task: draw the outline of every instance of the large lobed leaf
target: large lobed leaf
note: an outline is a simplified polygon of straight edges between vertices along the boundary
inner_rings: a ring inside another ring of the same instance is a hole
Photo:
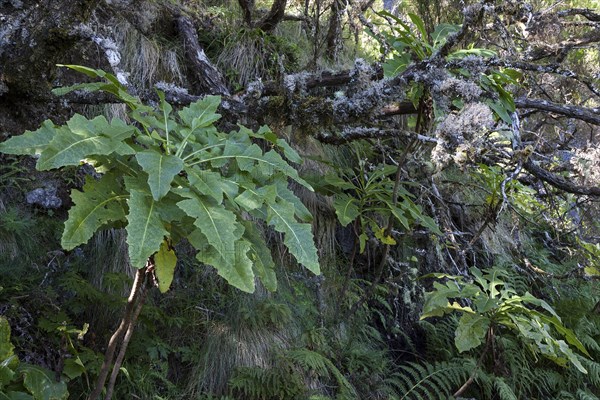
[[[236,249],[235,244],[242,236],[244,229],[238,222],[235,214],[220,205],[216,205],[207,198],[201,198],[193,194],[187,194],[188,199],[176,203],[186,214],[195,219],[194,224],[201,232],[206,237],[209,244],[216,252],[224,264],[224,267],[230,267],[234,265],[236,261]]]
[[[314,242],[310,224],[302,223],[298,223],[294,216],[295,212],[294,205],[278,197],[277,202],[268,204],[268,215],[267,222],[274,227],[277,231],[285,234],[284,243],[291,253],[297,260],[301,264],[315,274],[319,274],[320,270],[317,252]]]
[[[127,193],[121,190],[117,177],[113,174],[108,174],[97,180],[88,176],[83,188],[83,192],[73,189],[71,195],[74,205],[69,211],[69,216],[66,222],[61,241],[61,246],[69,251],[79,245],[86,243],[99,228],[108,223],[125,220],[125,201],[128,197]]]
[[[488,317],[478,314],[464,313],[461,317],[457,328],[455,332],[455,344],[459,352],[465,352],[480,346],[486,339],[486,335],[491,322]]]
[[[138,268],[144,268],[149,257],[159,250],[164,238],[169,236],[169,232],[166,230],[158,211],[159,205],[152,196],[146,182],[134,178],[126,177],[125,184],[131,195],[128,200],[129,212],[127,216],[127,239],[130,262],[133,267]]]
[[[148,175],[148,183],[154,200],[158,201],[168,193],[171,187],[171,184],[174,178],[183,168],[183,161],[178,157],[151,150],[147,150],[142,152],[137,153],[135,157],[138,163]]]
[[[18,136],[14,136],[2,143],[0,143],[0,152],[19,155],[29,155],[40,154],[49,144],[57,133],[57,129],[50,119],[43,122],[41,127],[35,131],[27,131],[23,134]]]
[[[207,238],[200,229],[197,229],[188,236],[189,241],[198,251],[196,258],[203,263],[213,266],[222,277],[231,285],[243,291],[250,293],[254,292],[255,286],[252,260],[248,257],[248,253],[251,248],[251,244],[245,240],[239,240],[234,243],[234,251],[233,255],[226,255],[231,258],[225,261],[222,253],[218,252],[214,247],[210,245]]]
[[[211,125],[219,119],[222,115],[215,113],[221,101],[220,96],[210,96],[206,96],[201,100],[193,103],[179,111],[179,115],[184,123],[194,130]]]
[[[95,155],[108,155],[114,153],[123,154],[133,154],[134,150],[122,141],[133,135],[135,128],[126,124],[122,121],[117,119],[110,123],[102,115],[91,120],[77,114],[68,121],[67,125],[59,128],[51,141],[41,153],[36,166],[38,170],[48,170],[70,165],[78,165],[87,157]]]

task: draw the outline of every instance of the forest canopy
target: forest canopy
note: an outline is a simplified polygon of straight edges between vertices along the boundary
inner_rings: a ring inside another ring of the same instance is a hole
[[[0,0],[0,399],[132,398],[149,399],[600,399],[600,218],[600,3],[595,0],[551,1],[307,0],[239,1],[147,0]]]

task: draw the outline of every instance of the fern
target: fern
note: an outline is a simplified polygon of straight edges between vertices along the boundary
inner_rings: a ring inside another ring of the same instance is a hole
[[[458,320],[454,315],[450,315],[438,320],[433,324],[425,320],[419,321],[417,325],[425,331],[425,354],[430,355],[437,360],[446,361],[452,358],[455,354],[454,335],[457,325]]]
[[[584,357],[580,357],[580,360],[588,372],[586,380],[597,388],[600,388],[600,363],[593,360],[588,359]]]
[[[237,370],[233,377],[229,380],[230,388],[233,392],[249,400],[258,400],[277,399],[283,400],[300,398],[303,393],[303,383],[298,374],[296,374],[288,368],[274,368],[266,369],[255,367],[242,367]]]
[[[337,382],[339,390],[339,398],[344,399],[348,398],[349,399],[356,398],[356,390],[347,379],[333,363],[330,359],[316,352],[304,349],[288,351],[286,355],[289,360],[305,370],[309,369],[315,372],[322,377],[329,377],[329,373],[334,376]]]
[[[494,386],[498,395],[500,400],[518,400],[518,398],[513,391],[511,387],[507,384],[503,378],[497,377],[494,381]]]
[[[600,400],[597,396],[590,392],[586,390],[586,391],[579,389],[576,394],[577,396],[576,398],[579,400]]]
[[[286,355],[289,360],[298,365],[305,370],[310,370],[314,371],[317,375],[325,377],[329,377],[329,372],[327,363],[328,359],[317,352],[305,349],[301,349],[297,350],[293,350],[289,351]]]
[[[419,400],[423,399],[432,400],[436,399],[445,400],[449,399],[457,388],[461,386],[468,378],[470,372],[474,366],[464,360],[459,360],[451,362],[430,363],[426,362],[420,363],[409,363],[400,367],[400,371],[385,381],[395,387],[396,391],[402,394],[399,400]]]

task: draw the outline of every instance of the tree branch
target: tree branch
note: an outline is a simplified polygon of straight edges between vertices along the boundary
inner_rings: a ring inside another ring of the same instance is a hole
[[[515,100],[515,106],[518,108],[529,108],[558,114],[577,119],[596,125],[600,125],[600,108],[588,108],[571,105],[562,105],[544,100],[536,99],[520,98]]]
[[[283,18],[285,14],[286,4],[287,6],[287,0],[274,0],[273,4],[269,12],[257,25],[258,28],[265,32],[271,32]]]
[[[221,74],[212,64],[208,59],[203,49],[199,44],[197,33],[191,20],[183,14],[176,18],[177,27],[182,38],[185,51],[185,55],[190,65],[190,69],[196,81],[193,85],[196,92],[201,93],[229,95],[229,91]]]
[[[543,181],[546,182],[556,188],[566,192],[578,195],[584,195],[600,197],[600,187],[580,186],[568,181],[557,175],[551,173],[540,167],[529,158],[523,165],[526,170],[534,176]]]
[[[238,0],[238,4],[239,4],[242,10],[244,21],[248,26],[252,26],[252,12],[254,8],[254,1],[252,0]]]
[[[580,15],[584,17],[590,21],[596,22],[600,22],[600,14],[595,13],[592,9],[576,8],[571,8],[573,9],[564,10],[557,13],[558,17],[563,17],[576,15]]]

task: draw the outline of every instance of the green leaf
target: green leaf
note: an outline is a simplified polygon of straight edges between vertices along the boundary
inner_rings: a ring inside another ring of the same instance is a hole
[[[89,156],[100,155],[107,155],[117,152],[121,154],[132,154],[134,150],[122,141],[133,135],[135,128],[118,119],[114,119],[110,124],[102,115],[91,120],[77,114],[67,122],[67,126],[58,128],[54,137],[41,154],[36,166],[40,170],[48,170],[69,165],[78,165]]]
[[[315,247],[310,224],[299,223],[294,219],[295,210],[293,204],[279,199],[280,201],[268,204],[268,215],[267,222],[274,227],[277,231],[285,234],[284,243],[296,260],[315,274],[319,274],[320,270],[316,247]]]
[[[10,339],[11,332],[9,322],[4,316],[0,316],[0,362],[4,363],[8,359],[14,355],[14,347],[11,342]],[[19,362],[16,358],[7,365],[9,366],[15,366]]]
[[[460,25],[450,24],[443,23],[438,25],[434,30],[434,31],[431,35],[432,41],[433,39],[434,48],[438,48],[442,46],[446,43],[447,38],[450,34],[455,33],[459,31],[461,27]]]
[[[18,368],[24,377],[23,383],[26,389],[33,395],[35,400],[58,400],[67,399],[69,394],[67,390],[67,385],[63,382],[54,382],[54,373],[46,369],[30,365],[22,365]]]
[[[383,226],[382,228],[375,230],[375,237],[380,240],[383,244],[390,245],[395,245],[398,243],[389,235],[385,235],[385,230],[386,230]]]
[[[531,309],[531,314],[536,315],[543,321],[553,326],[567,341],[571,345],[575,347],[582,353],[588,357],[592,357],[587,350],[577,337],[575,333],[570,329],[564,326],[558,318],[554,316],[548,316],[537,312]]]
[[[315,190],[303,179],[299,177],[297,171],[284,161],[278,153],[272,150],[266,153],[262,156],[255,152],[256,147],[252,146],[243,152],[239,152],[238,147],[228,142],[224,154],[217,156],[209,157],[202,159],[198,164],[210,162],[215,168],[220,168],[223,160],[231,159],[235,159],[240,169],[245,170],[251,169],[256,163],[260,164],[261,170],[268,176],[272,175],[277,172],[280,172],[304,186],[311,191]]]
[[[201,194],[212,197],[214,199],[220,204],[223,200],[223,178],[221,174],[206,170],[202,170],[196,167],[186,167],[185,170],[188,176],[189,183],[197,189]]]
[[[221,102],[220,96],[210,96],[206,96],[201,100],[193,103],[179,111],[179,115],[184,123],[194,130],[200,128],[209,126],[219,119],[222,115],[215,113]]]
[[[86,373],[86,369],[79,357],[74,358],[67,358],[64,363],[63,374],[67,376],[68,378],[72,380],[80,376],[85,373]]]
[[[427,39],[427,33],[424,22],[423,21],[419,16],[413,13],[408,13],[408,16],[418,29],[422,36],[422,39],[425,40]]]
[[[448,282],[445,286],[438,282],[434,282],[433,285],[435,290],[430,292],[425,292],[425,297],[422,314],[421,315],[420,320],[430,317],[437,316],[443,316],[446,312],[451,311],[448,299],[458,297],[460,294],[460,290],[455,282]]]
[[[0,152],[19,155],[29,155],[40,154],[48,145],[52,141],[53,137],[57,134],[57,130],[51,120],[45,120],[41,127],[35,131],[27,131],[21,135],[12,137],[4,142],[0,144]]]
[[[255,284],[253,266],[252,260],[248,257],[248,253],[251,247],[250,243],[244,240],[240,240],[235,243],[235,260],[233,268],[222,268],[218,269],[220,275],[227,280],[229,284],[233,285],[241,290],[249,293],[253,293],[255,289]]]
[[[410,229],[410,225],[409,221],[404,214],[404,210],[403,210],[398,207],[394,205],[389,201],[385,201],[385,203],[388,207],[395,219],[401,223],[404,227],[404,228],[408,230]]]
[[[288,187],[287,180],[279,180],[276,185],[277,191],[277,195],[289,203],[293,204],[295,210],[295,214],[301,221],[306,222],[313,222],[313,217],[311,213],[297,196]]]
[[[194,224],[207,239],[209,244],[214,248],[227,267],[234,266],[236,259],[236,249],[235,244],[242,236],[244,229],[237,221],[236,215],[232,212],[220,205],[216,205],[207,198],[201,198],[191,194],[188,199],[177,202],[178,207],[182,209],[186,214],[195,219]],[[219,269],[219,265],[212,265]]]
[[[256,210],[262,206],[265,200],[263,196],[260,195],[256,189],[247,188],[238,196],[233,200],[238,204],[245,210],[248,211]]]
[[[252,261],[248,256],[251,244],[244,240],[239,240],[234,243],[234,254],[224,254],[216,250],[215,247],[209,244],[209,240],[200,229],[197,229],[188,236],[190,242],[198,251],[195,258],[204,263],[213,266],[222,277],[231,285],[245,292],[252,293],[255,289],[254,277]],[[224,259],[224,256],[228,257],[228,261]]]
[[[103,90],[109,92],[114,91],[114,86],[105,82],[91,82],[89,83],[82,83],[64,87],[60,87],[52,89],[51,92],[56,96],[63,96],[74,91],[79,90],[85,90],[91,92]]]
[[[161,244],[158,252],[154,255],[155,273],[158,280],[158,286],[161,293],[164,293],[168,291],[172,282],[177,261],[177,258],[174,251],[165,239]]]
[[[82,192],[73,188],[71,192],[71,198],[74,204],[69,211],[69,215],[65,225],[61,240],[61,244],[64,249],[69,250],[87,242],[99,228],[108,223],[126,220],[124,203],[128,196],[119,189],[118,177],[111,173],[104,176],[99,180],[88,176]]]
[[[275,271],[275,265],[272,258],[271,253],[260,233],[251,221],[241,221],[245,228],[244,234],[244,238],[250,242],[252,246],[250,250],[250,257],[253,262],[254,271],[266,288],[271,291],[275,291],[277,288],[277,281]]]
[[[393,54],[392,58],[388,59],[383,65],[384,75],[387,78],[396,76],[404,71],[408,66],[411,63],[412,59],[409,53],[403,52],[398,54]]]
[[[240,131],[244,131],[247,135],[251,137],[265,140],[276,146],[281,150],[286,158],[293,163],[302,164],[303,160],[297,152],[285,140],[280,138],[273,132],[272,132],[268,126],[261,126],[257,132],[255,133],[251,130],[243,126],[240,126]]]
[[[183,169],[183,162],[180,158],[173,155],[169,155],[150,150],[137,153],[135,157],[138,163],[148,175],[148,182],[154,200],[158,201],[170,191],[171,183],[176,175]]]
[[[461,317],[457,328],[455,332],[455,344],[460,353],[476,348],[485,341],[488,328],[489,328],[490,322],[489,318],[482,315],[476,314],[464,313]]]
[[[496,52],[492,50],[481,48],[473,48],[469,49],[461,49],[450,53],[447,57],[448,60],[452,60],[461,59],[471,55],[484,58],[489,58],[497,56]]]
[[[366,248],[366,244],[368,240],[368,237],[366,233],[364,232],[362,232],[359,236],[359,250],[360,254],[363,254]]]
[[[157,203],[153,198],[145,182],[141,182],[133,178],[125,177],[125,184],[130,193],[128,202],[129,210],[127,217],[128,224],[126,228],[127,234],[127,242],[129,246],[129,256],[132,267],[137,268],[144,268],[149,257],[159,250],[161,244],[165,237],[169,236],[168,232],[165,228],[159,214],[158,210]]]
[[[354,221],[360,214],[359,206],[358,201],[354,198],[346,194],[342,193],[334,196],[334,206],[337,217],[341,225],[345,227],[350,223]]]

